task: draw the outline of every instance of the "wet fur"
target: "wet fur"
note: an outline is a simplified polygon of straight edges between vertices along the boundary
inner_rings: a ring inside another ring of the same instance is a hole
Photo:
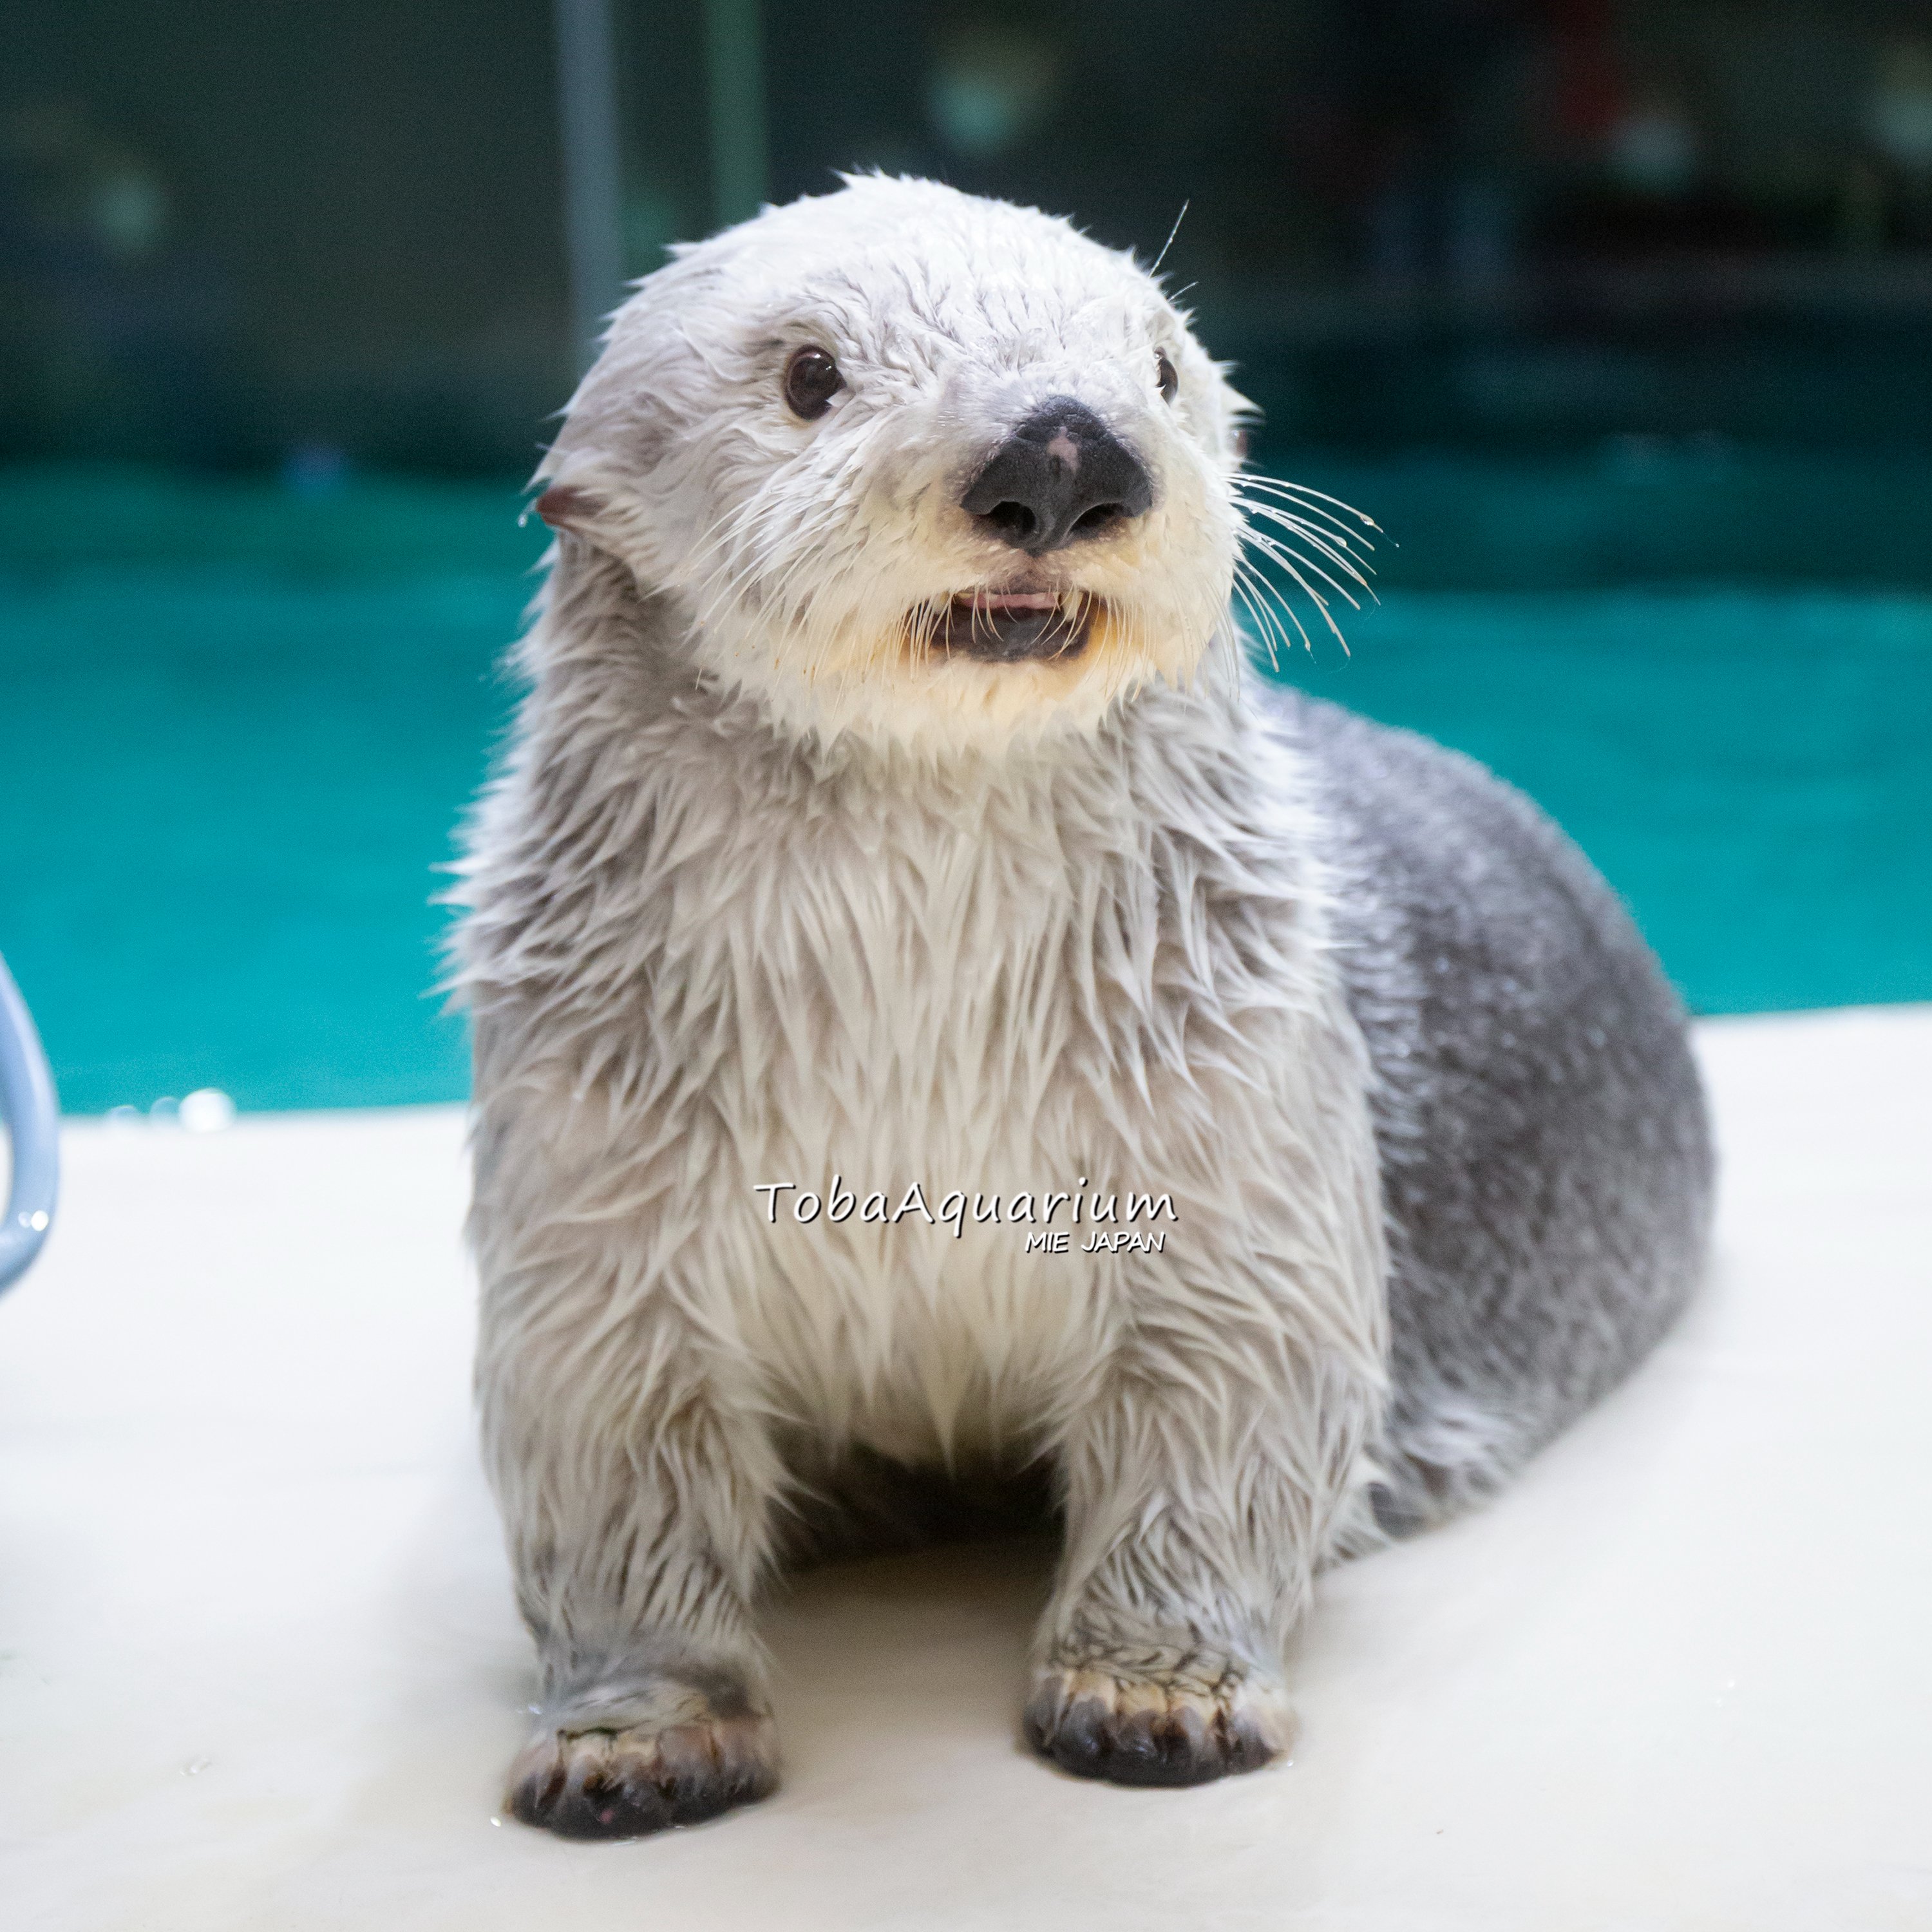
[[[1534,811],[1462,760],[1256,686],[1227,616],[1237,538],[1232,393],[1144,274],[1055,224],[918,184],[872,182],[762,218],[644,285],[545,466],[571,509],[521,664],[530,683],[510,760],[472,827],[459,967],[476,1032],[474,1243],[484,1292],[478,1375],[486,1453],[544,1676],[544,1712],[512,1784],[518,1814],[566,1832],[626,1835],[756,1797],[777,1774],[755,1602],[787,1553],[930,1528],[928,1472],[1034,1471],[1065,1526],[1060,1574],[1036,1643],[1027,1735],[1069,1771],[1126,1782],[1186,1783],[1264,1762],[1288,1736],[1283,1652],[1321,1564],[1482,1494],[1640,1356],[1690,1286],[1701,1253],[1709,1160],[1678,1008],[1611,896]],[[1114,648],[1054,671],[880,656],[912,611],[1005,566],[949,518],[958,476],[1034,394],[1074,369],[1148,458],[1160,496],[1141,527],[1066,564],[1117,619]],[[760,1182],[824,1187],[836,1171],[855,1189],[1141,1189],[1172,1193],[1178,1220],[1160,1254],[1028,1255],[1016,1228],[767,1224]],[[730,333],[770,276],[812,329],[873,290],[836,344],[844,366],[895,370],[818,440],[770,414],[764,320]],[[990,248],[1035,260],[1031,278],[976,296],[974,264]],[[763,518],[763,550],[706,563],[710,531]],[[822,500],[836,458],[842,523],[800,510],[784,551],[785,493]],[[1151,382],[1156,340],[1183,372],[1172,412]],[[871,572],[820,552],[880,530]]]

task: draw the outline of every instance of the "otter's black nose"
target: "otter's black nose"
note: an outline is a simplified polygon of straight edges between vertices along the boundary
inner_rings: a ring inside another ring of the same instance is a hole
[[[1052,398],[1018,427],[980,471],[961,499],[962,506],[991,535],[1035,556],[1111,531],[1151,507],[1154,491],[1148,474],[1134,454],[1085,406],[1070,397]]]

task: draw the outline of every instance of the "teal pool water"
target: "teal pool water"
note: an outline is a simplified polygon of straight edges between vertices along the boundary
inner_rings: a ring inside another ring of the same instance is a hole
[[[0,946],[35,1010],[70,1112],[91,1112],[216,1085],[250,1108],[451,1100],[466,1090],[463,1031],[431,993],[441,914],[430,903],[457,815],[484,771],[514,695],[496,668],[528,600],[542,532],[518,527],[510,488],[368,484],[313,504],[265,484],[196,483],[133,473],[32,472],[0,476]],[[1328,644],[1285,669],[1298,684],[1470,751],[1536,796],[1568,826],[1624,894],[1694,1006],[1712,1012],[1932,998],[1932,586],[1678,581],[1632,588],[1544,568],[1537,590],[1419,588],[1454,572],[1425,553],[1348,631],[1351,656]],[[1372,470],[1349,478],[1354,500],[1379,510]]]

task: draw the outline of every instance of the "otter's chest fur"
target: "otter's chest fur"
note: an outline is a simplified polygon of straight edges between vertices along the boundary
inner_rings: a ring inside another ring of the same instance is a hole
[[[1291,774],[1240,734],[1232,706],[1162,692],[1100,737],[952,764],[811,760],[745,717],[663,710],[597,771],[544,779],[537,742],[492,808],[526,840],[548,812],[584,821],[541,842],[553,875],[541,896],[488,890],[497,844],[484,827],[472,946],[518,901],[495,957],[536,969],[535,982],[496,1002],[470,973],[480,1035],[515,1040],[534,1089],[569,1109],[604,1214],[634,1214],[704,1323],[730,1336],[731,1358],[779,1414],[831,1440],[856,1440],[908,1460],[1010,1444],[1053,1426],[1108,1353],[1145,1270],[1223,1250],[1246,1196],[1321,1171],[1338,1102],[1366,1146],[1359,1046],[1325,955],[1322,909]]]
[[[758,865],[772,890],[737,895],[698,944],[740,960],[730,1075],[713,1079],[713,1100],[729,1088],[730,1187],[716,1212],[755,1221],[740,1307],[741,1334],[794,1413],[902,1458],[993,1445],[1050,1411],[1105,1344],[1117,1310],[1106,1283],[1125,1191],[1159,1194],[1168,1182],[1158,1156],[1122,1142],[1120,1109],[1147,1105],[1121,1090],[1161,1075],[1148,1033],[1163,1024],[1152,946],[1133,952],[1124,935],[1156,931],[1162,886],[1121,787],[1075,784],[1047,764],[1021,773],[968,772],[906,788],[833,781],[814,813],[765,827]]]

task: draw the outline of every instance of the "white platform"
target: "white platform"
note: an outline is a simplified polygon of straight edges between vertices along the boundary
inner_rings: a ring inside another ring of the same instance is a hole
[[[1702,1032],[1726,1159],[1719,1278],[1652,1365],[1484,1515],[1329,1577],[1298,1666],[1302,1728],[1291,1766],[1186,1792],[1121,1791],[1063,1778],[1016,1744],[1019,1665],[1043,1574],[1025,1552],[975,1552],[850,1568],[811,1579],[775,1615],[788,1775],[776,1800],[706,1827],[626,1846],[565,1845],[495,1817],[500,1774],[523,1732],[530,1666],[470,1443],[459,1117],[452,1110],[250,1119],[224,1135],[74,1126],[62,1220],[40,1268],[0,1306],[0,1922],[14,1932],[310,1932],[310,1928],[1320,1928],[1320,1932],[1926,1932],[1932,1906],[1932,1009],[1714,1024]]]

